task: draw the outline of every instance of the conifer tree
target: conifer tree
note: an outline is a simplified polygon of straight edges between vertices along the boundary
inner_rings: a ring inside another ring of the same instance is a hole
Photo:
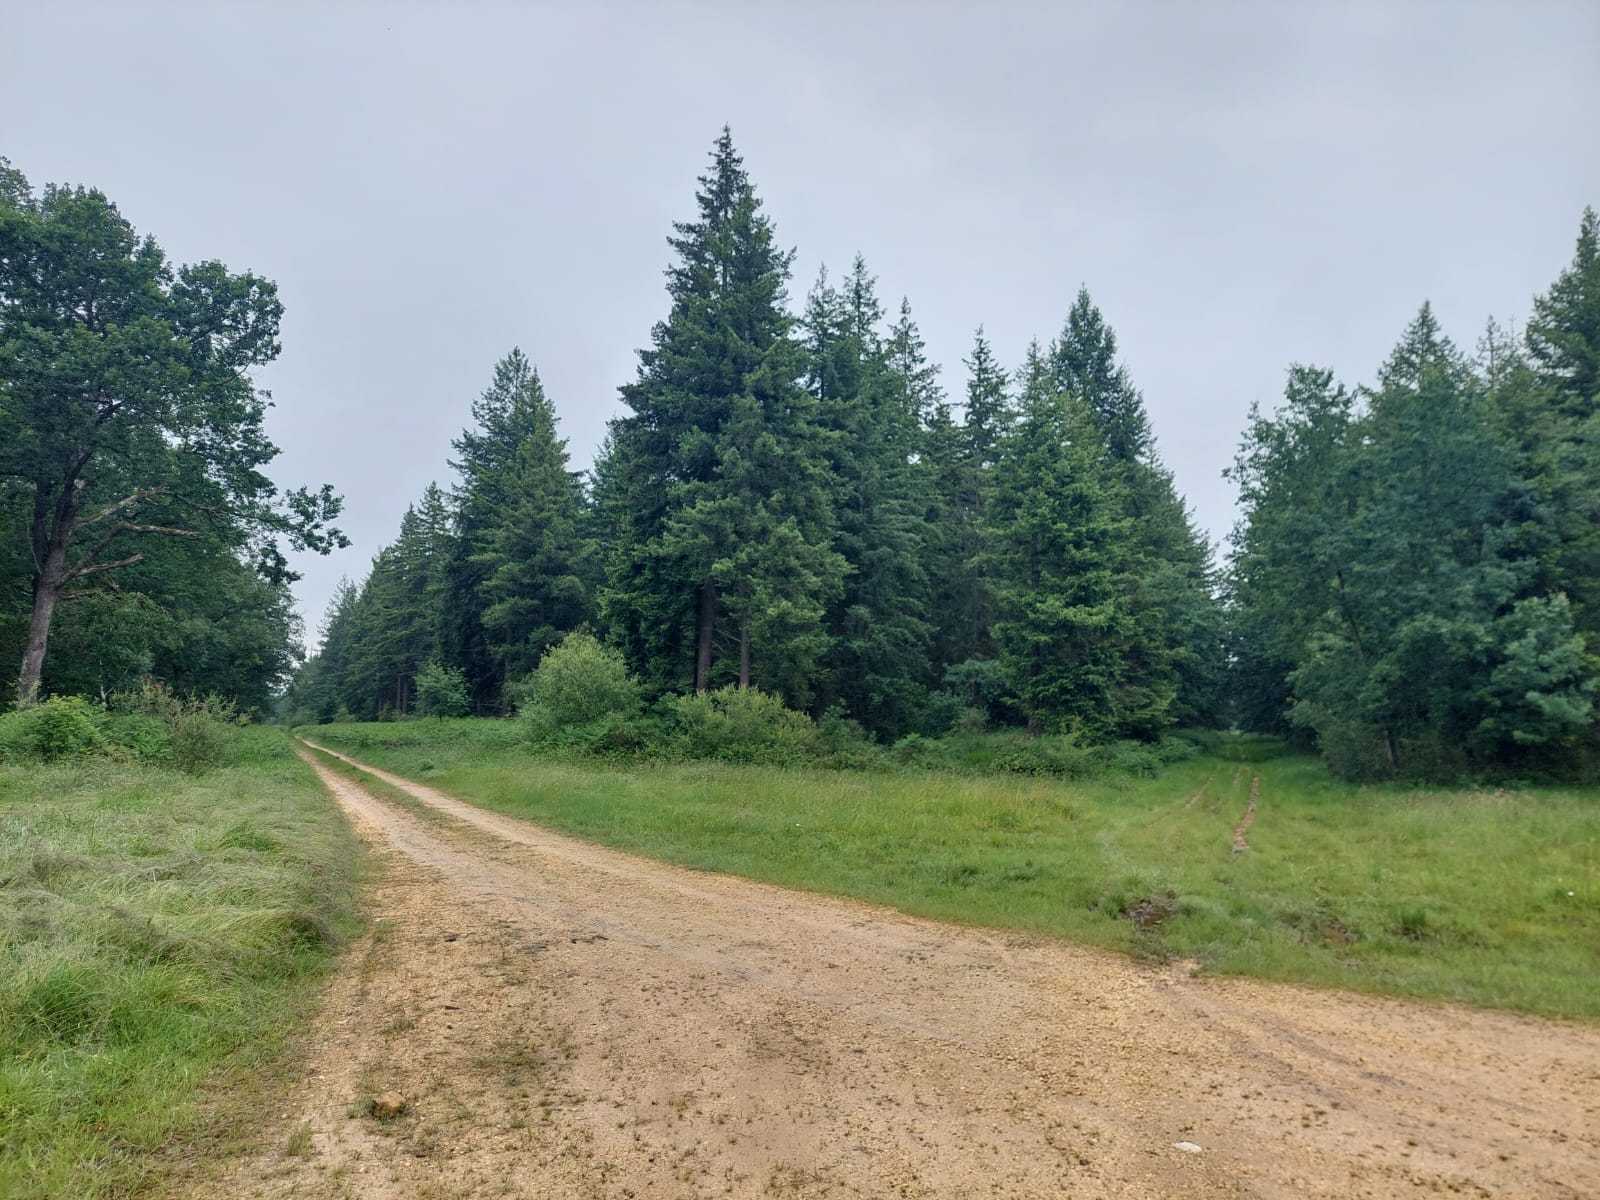
[[[993,630],[1006,674],[1032,729],[1080,729],[1092,735],[1113,734],[1124,722],[1122,699],[1125,648],[1132,631],[1121,598],[1127,591],[1127,529],[1118,490],[1093,414],[1076,395],[1057,389],[1050,367],[1035,341],[1020,374],[1019,415],[1011,435],[1004,441],[991,516],[991,548],[984,561],[995,581],[998,616]]]
[[[983,329],[980,325],[975,332],[972,351],[963,362],[969,374],[963,417],[963,427],[966,458],[972,469],[982,472],[990,471],[998,460],[1000,445],[1014,417],[1008,390],[1009,376],[995,356]]]
[[[1364,414],[1353,416],[1347,397],[1329,387],[1326,373],[1300,372],[1291,378],[1290,405],[1271,420],[1254,419],[1237,468],[1247,515],[1236,541],[1236,590],[1257,628],[1271,631],[1273,656],[1291,661],[1292,720],[1313,731],[1334,768],[1348,774],[1448,774],[1472,763],[1524,761],[1560,753],[1592,722],[1595,681],[1565,595],[1548,591],[1540,558],[1551,531],[1534,491],[1518,475],[1514,451],[1495,438],[1485,388],[1424,305],[1385,364]]]
[[[1056,387],[1075,396],[1089,409],[1112,458],[1122,463],[1142,461],[1152,448],[1148,421],[1140,395],[1117,360],[1117,342],[1114,330],[1108,325],[1086,289],[1081,286],[1058,338],[1050,345],[1050,362]]]
[[[1117,337],[1085,289],[1080,289],[1059,336],[1050,348],[1050,365],[1055,387],[1078,397],[1090,410],[1118,477],[1135,561],[1129,576],[1129,610],[1138,632],[1128,645],[1127,695],[1138,695],[1151,720],[1140,732],[1151,737],[1167,722],[1207,725],[1215,721],[1221,693],[1224,637],[1211,547],[1196,527],[1156,449],[1141,395],[1116,357]]]
[[[1534,313],[1526,332],[1528,354],[1538,372],[1559,396],[1562,411],[1581,420],[1600,410],[1600,217],[1591,206],[1582,215],[1573,261],[1545,294],[1534,301]]]
[[[493,712],[501,706],[506,660],[496,655],[483,621],[485,612],[495,598],[485,593],[485,583],[496,565],[489,542],[516,501],[514,483],[519,449],[529,432],[537,406],[546,403],[534,367],[520,348],[514,348],[496,363],[490,384],[471,405],[473,424],[451,442],[456,456],[451,463],[460,476],[454,492],[456,527],[441,614],[440,659],[464,671],[475,709]]]
[[[526,381],[516,390],[508,425],[518,439],[513,455],[502,471],[500,509],[486,514],[474,538],[473,564],[485,573],[479,592],[485,605],[481,617],[486,643],[504,680],[531,672],[548,647],[590,618],[596,573],[595,548],[590,537],[580,476],[570,470],[565,440],[558,436],[556,415],[535,371],[530,367]]]
[[[1500,437],[1513,449],[1521,476],[1528,480],[1550,522],[1553,536],[1542,554],[1548,590],[1568,595],[1574,620],[1592,654],[1600,655],[1600,219],[1592,208],[1583,213],[1573,259],[1545,294],[1535,299],[1522,353],[1491,326],[1483,347],[1483,368]]]
[[[612,424],[613,458],[632,518],[625,541],[612,552],[604,610],[637,669],[658,688],[690,685],[703,690],[725,681],[754,682],[804,703],[826,640],[819,629],[822,610],[838,589],[844,565],[832,548],[833,516],[815,402],[798,384],[803,364],[784,305],[791,255],[780,249],[726,128],[712,150],[710,171],[699,179],[696,220],[676,224],[670,243],[678,257],[668,270],[669,316],[654,328],[650,347],[641,351],[638,379],[621,390],[631,414]]]
[[[836,519],[836,547],[847,567],[842,589],[825,617],[831,644],[824,661],[818,705],[840,704],[848,714],[882,737],[895,737],[915,726],[925,702],[929,675],[926,547],[928,538],[924,495],[919,491],[913,461],[919,435],[904,375],[893,377],[879,326],[883,316],[874,279],[859,255],[838,289],[831,288],[823,277],[809,296],[801,327],[807,354],[807,383],[828,436],[828,462]],[[901,361],[916,381],[931,378],[915,351]],[[913,325],[902,347],[909,350],[917,339]]]

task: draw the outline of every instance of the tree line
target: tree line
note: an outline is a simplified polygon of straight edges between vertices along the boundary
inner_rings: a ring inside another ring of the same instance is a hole
[[[575,473],[535,368],[519,350],[503,358],[453,451],[460,483],[448,494],[430,484],[361,584],[343,586],[332,603],[319,655],[296,686],[291,705],[325,719],[342,710],[360,718],[412,711],[418,674],[431,662],[461,669],[477,710],[500,711],[506,691],[566,632],[591,627],[617,646],[651,693],[755,686],[813,714],[838,709],[881,738],[942,731],[964,709],[1043,731],[1077,727],[1096,737],[1152,737],[1176,723],[1209,723],[1218,717],[1226,646],[1214,564],[1155,449],[1141,397],[1118,359],[1115,334],[1083,292],[1056,337],[1011,373],[977,332],[959,406],[947,394],[905,301],[890,315],[860,257],[837,282],[822,275],[793,315],[786,296],[791,264],[725,131],[696,193],[697,218],[674,227],[666,317],[654,328],[590,477]]]
[[[1295,737],[1350,775],[1569,768],[1594,751],[1600,617],[1600,263],[1595,214],[1584,213],[1575,255],[1518,332],[1491,325],[1471,354],[1454,346],[1425,305],[1369,386],[1349,387],[1318,366],[1293,366],[1281,405],[1251,413],[1233,469],[1242,511],[1220,568],[1161,460],[1144,405],[1102,312],[1081,290],[1052,338],[1003,365],[979,328],[954,397],[928,356],[908,302],[887,306],[861,257],[790,304],[791,263],[726,130],[696,191],[694,217],[672,228],[665,317],[652,329],[591,472],[576,472],[534,364],[518,349],[502,358],[452,449],[453,486],[427,485],[363,580],[338,589],[313,654],[280,701],[299,720],[409,716],[425,695],[460,695],[474,712],[503,713],[547,650],[575,631],[590,631],[621,653],[647,695],[755,687],[812,716],[842,714],[884,741],[981,723],[1093,740],[1155,739],[1174,726],[1233,726]],[[50,188],[38,199],[9,167],[0,194],[1,635],[23,663],[18,691],[106,692],[144,674],[262,704],[288,677],[296,636],[280,544],[333,549],[339,500],[327,489],[280,493],[260,471],[274,454],[249,370],[277,353],[278,303],[270,282],[211,263],[175,270],[94,191]]]

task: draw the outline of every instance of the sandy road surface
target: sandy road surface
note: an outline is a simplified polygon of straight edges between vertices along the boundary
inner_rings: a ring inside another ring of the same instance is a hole
[[[273,1122],[272,1148],[203,1188],[203,1195],[403,1197],[988,1196],[1600,1196],[1600,1030],[1509,1016],[1235,981],[1204,980],[1053,942],[944,926],[861,905],[653,863],[562,837],[374,770],[415,799],[382,799],[320,767],[324,780],[385,864],[376,902],[384,920],[333,985],[303,1086]],[[388,1123],[359,1114],[363,1099],[390,1089],[406,1098],[410,1110]]]

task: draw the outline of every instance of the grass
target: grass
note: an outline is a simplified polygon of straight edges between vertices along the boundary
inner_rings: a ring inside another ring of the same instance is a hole
[[[625,765],[539,758],[521,745],[512,722],[437,721],[324,726],[304,731],[322,743],[484,806],[603,843],[688,866],[872,901],[933,918],[1024,931],[1150,956],[1192,958],[1210,971],[1590,1019],[1600,1013],[1600,788],[1440,789],[1349,785],[1332,778],[1316,758],[1281,754],[1257,744],[1169,766],[1152,778],[1116,774],[1079,782],[949,772],[809,770],[707,764]],[[1231,848],[1255,776],[1261,779],[1259,806],[1241,854]]]
[[[0,1195],[12,1200],[128,1196],[185,1165],[183,1149],[229,1136],[225,1128],[281,1063],[287,1032],[307,1010],[338,942],[354,929],[358,849],[347,827],[281,730],[242,730],[232,765],[199,776],[91,757],[49,764],[0,764]],[[241,1090],[233,1101],[217,1102],[224,1088]]]

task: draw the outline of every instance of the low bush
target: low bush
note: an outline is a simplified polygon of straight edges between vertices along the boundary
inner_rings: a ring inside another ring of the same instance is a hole
[[[430,662],[419,670],[416,677],[417,708],[419,715],[427,717],[464,717],[470,712],[470,700],[464,672],[458,668],[448,667],[436,662]]]
[[[741,689],[731,686],[714,691],[669,697],[661,704],[668,721],[667,748],[673,757],[771,765],[801,765],[815,763],[824,756],[824,744],[816,724],[806,715],[787,708],[779,698],[752,688]]]
[[[1154,775],[1162,766],[1191,759],[1202,751],[1194,743],[1171,736],[1153,744],[1127,741],[1100,744],[1084,742],[1075,733],[1032,736],[1021,730],[984,732],[956,730],[942,738],[933,739],[910,735],[896,743],[890,752],[893,762],[922,769],[1001,773],[1076,780],[1110,772],[1146,776]]]
[[[50,760],[87,753],[103,748],[105,740],[101,727],[101,711],[87,700],[73,696],[60,696],[0,716],[0,757],[15,759],[34,757]]]
[[[113,721],[111,728],[125,730],[132,736],[123,746],[149,761],[164,761],[192,775],[230,763],[237,753],[237,731],[244,721],[233,702],[215,696],[181,697],[159,682],[147,680],[140,689],[112,697],[112,712],[147,721]],[[148,722],[157,721],[166,731],[164,742]]]
[[[568,747],[592,753],[634,753],[646,749],[650,740],[637,725],[642,702],[639,682],[629,673],[620,654],[604,646],[590,634],[579,631],[570,634],[545,653],[533,675],[508,689],[509,694],[520,698],[519,717],[529,738],[537,744]]]

